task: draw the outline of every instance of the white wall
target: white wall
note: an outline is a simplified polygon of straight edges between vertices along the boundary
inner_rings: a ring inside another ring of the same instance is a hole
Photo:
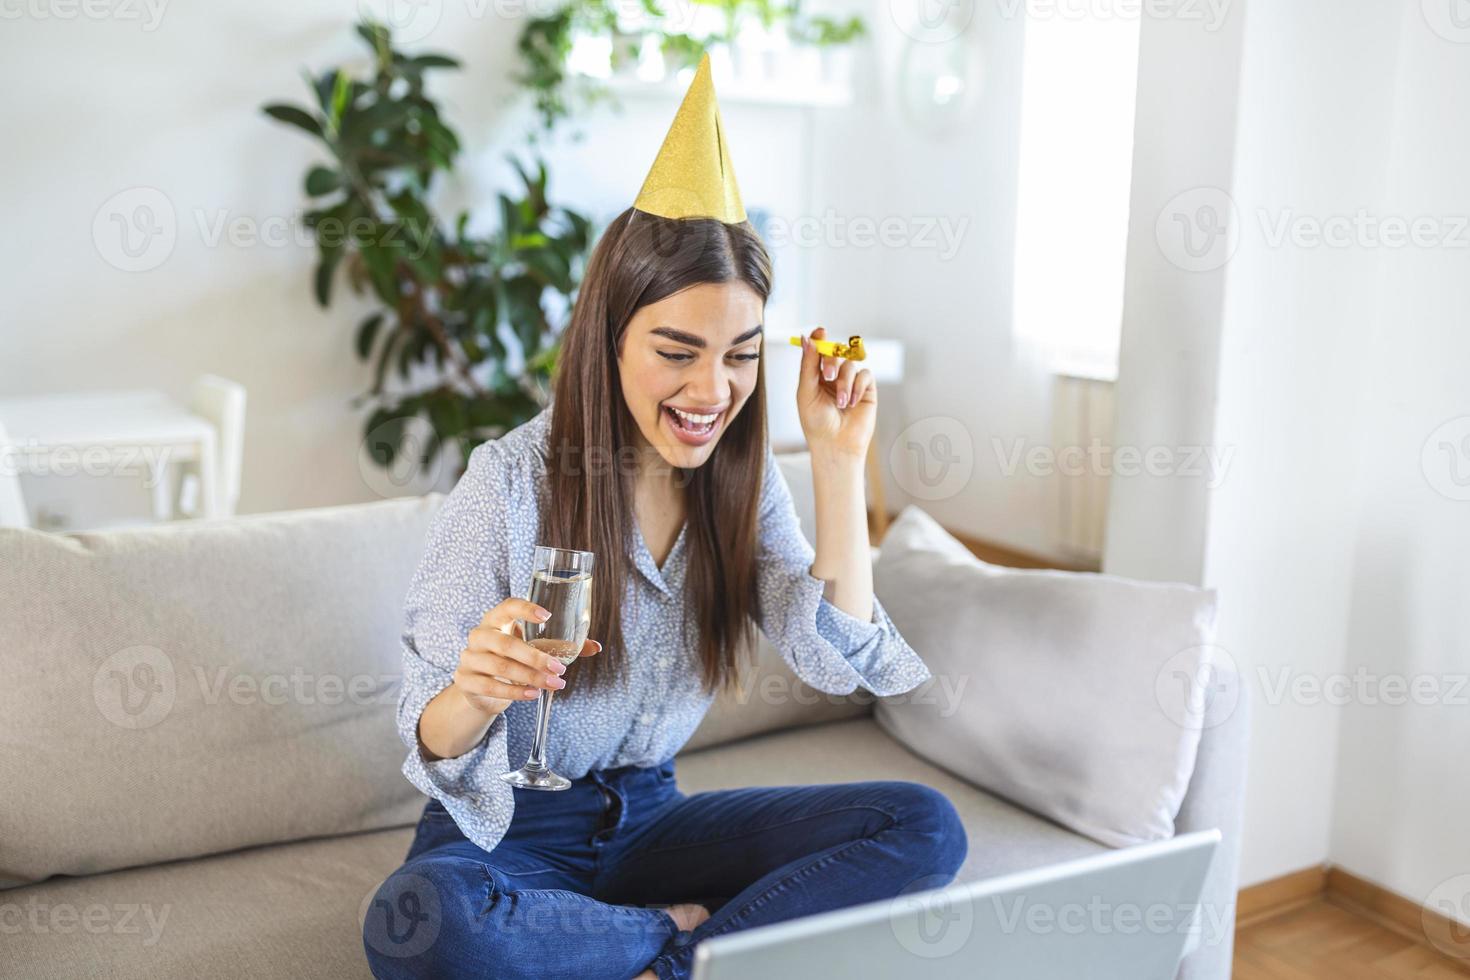
[[[1349,625],[1349,584],[1355,555],[1350,529],[1357,519],[1357,439],[1376,406],[1362,398],[1365,343],[1373,328],[1379,257],[1366,248],[1329,249],[1272,244],[1270,230],[1287,218],[1338,214],[1380,197],[1386,163],[1383,136],[1391,127],[1397,15],[1392,9],[1367,7],[1343,17],[1341,5],[1322,2],[1252,5],[1248,11],[1235,173],[1231,194],[1241,216],[1239,247],[1229,264],[1219,372],[1214,442],[1233,451],[1228,474],[1210,500],[1204,581],[1221,591],[1220,643],[1244,670],[1257,701],[1242,873],[1248,882],[1268,878],[1328,860],[1337,762],[1338,708],[1276,695],[1282,674],[1322,677],[1340,671]]]
[[[1426,465],[1420,453],[1438,425],[1470,414],[1465,387],[1468,232],[1458,246],[1396,247],[1350,223],[1361,210],[1371,220],[1470,215],[1464,179],[1470,148],[1463,136],[1470,49],[1436,35],[1418,5],[1238,4],[1240,81],[1234,113],[1197,89],[1229,55],[1229,37],[1182,49],[1176,24],[1145,24],[1143,65],[1173,60],[1173,86],[1141,84],[1129,285],[1119,397],[1119,443],[1199,433],[1229,463],[1217,488],[1186,479],[1114,480],[1107,570],[1198,581],[1220,591],[1219,643],[1238,665],[1255,699],[1242,876],[1246,885],[1326,862],[1335,863],[1422,903],[1442,881],[1470,871],[1465,837],[1470,716],[1464,704],[1381,704],[1394,690],[1373,680],[1391,676],[1429,684],[1448,697],[1470,668],[1463,597],[1470,579],[1464,547],[1470,504],[1435,491],[1470,477],[1470,425],[1449,431]],[[1195,259],[1151,233],[1158,218],[1197,220],[1200,204],[1236,209],[1236,251]],[[1323,227],[1348,230],[1342,247],[1311,239]],[[1201,185],[1207,189],[1178,201],[1169,196]],[[1214,366],[1207,344],[1215,327]]]
[[[1332,859],[1358,874],[1470,923],[1470,818],[1470,606],[1464,601],[1470,593],[1470,440],[1470,388],[1465,377],[1470,361],[1470,230],[1458,227],[1470,214],[1470,134],[1464,125],[1470,103],[1470,31],[1451,44],[1413,9],[1404,13],[1399,43],[1384,215],[1428,218],[1457,244],[1381,249],[1382,281],[1379,304],[1362,344],[1368,366],[1360,399],[1375,408],[1350,435],[1360,448],[1360,517],[1351,537],[1355,560],[1347,587],[1350,613],[1344,673],[1375,679],[1342,711],[1340,756],[1331,847]],[[1393,684],[1419,685],[1420,695],[1403,704]]]

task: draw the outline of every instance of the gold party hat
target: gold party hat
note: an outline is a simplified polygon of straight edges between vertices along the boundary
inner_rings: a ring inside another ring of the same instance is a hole
[[[646,213],[671,218],[711,217],[726,223],[740,223],[747,219],[737,184],[711,77],[709,57],[707,53],[701,61],[652,167],[634,203],[635,208]]]

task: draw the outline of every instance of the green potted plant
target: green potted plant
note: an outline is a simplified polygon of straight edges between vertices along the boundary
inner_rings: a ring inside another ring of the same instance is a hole
[[[428,424],[418,463],[427,467],[446,443],[456,445],[463,465],[476,445],[532,417],[543,405],[556,351],[552,316],[572,303],[592,234],[586,217],[548,202],[546,164],[515,165],[523,185],[517,195],[499,194],[499,227],[492,235],[471,234],[467,211],[448,224],[440,220],[429,198],[436,176],[452,169],[460,149],[458,137],[424,87],[429,73],[459,67],[454,59],[434,53],[411,55],[394,48],[388,28],[366,20],[356,30],[372,52],[372,69],[359,78],[340,67],[308,79],[315,101],[307,106],[278,103],[263,107],[269,117],[311,135],[325,151],[325,159],[308,170],[303,187],[312,204],[305,217],[319,250],[314,289],[319,305],[329,307],[339,279],[357,294],[371,297],[377,307],[358,324],[355,354],[372,365],[370,386],[357,403],[371,408],[365,423],[368,452],[377,464],[389,467],[405,446],[408,423],[417,417]],[[406,385],[427,375],[432,381],[390,392],[390,371]]]

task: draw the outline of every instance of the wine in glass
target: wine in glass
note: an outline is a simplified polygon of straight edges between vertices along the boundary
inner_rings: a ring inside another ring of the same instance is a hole
[[[568,666],[579,656],[589,631],[593,557],[591,552],[536,546],[529,600],[551,612],[545,623],[521,619],[524,640],[530,645],[551,655]],[[530,789],[555,791],[569,788],[570,780],[551,771],[546,765],[544,755],[553,691],[542,688],[538,699],[537,718],[529,757],[521,769],[502,773],[500,777],[515,786]]]

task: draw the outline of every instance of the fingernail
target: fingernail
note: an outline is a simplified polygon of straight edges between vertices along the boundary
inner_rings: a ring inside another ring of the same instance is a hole
[[[559,676],[551,675],[548,682],[552,688],[558,690],[564,688],[566,685],[566,681]]]
[[[598,652],[602,652],[603,646],[599,641],[592,641],[596,646]]]
[[[548,666],[551,672],[558,675],[565,673],[567,667],[559,661],[551,661]]]
[[[539,692],[533,688],[526,688],[524,691],[522,696],[526,698],[534,698],[538,696]]]
[[[848,396],[844,393],[838,395],[837,400],[837,404],[840,409],[846,407],[847,397]]]
[[[551,615],[550,611],[538,606],[535,614],[537,619],[543,622],[549,619]]]

